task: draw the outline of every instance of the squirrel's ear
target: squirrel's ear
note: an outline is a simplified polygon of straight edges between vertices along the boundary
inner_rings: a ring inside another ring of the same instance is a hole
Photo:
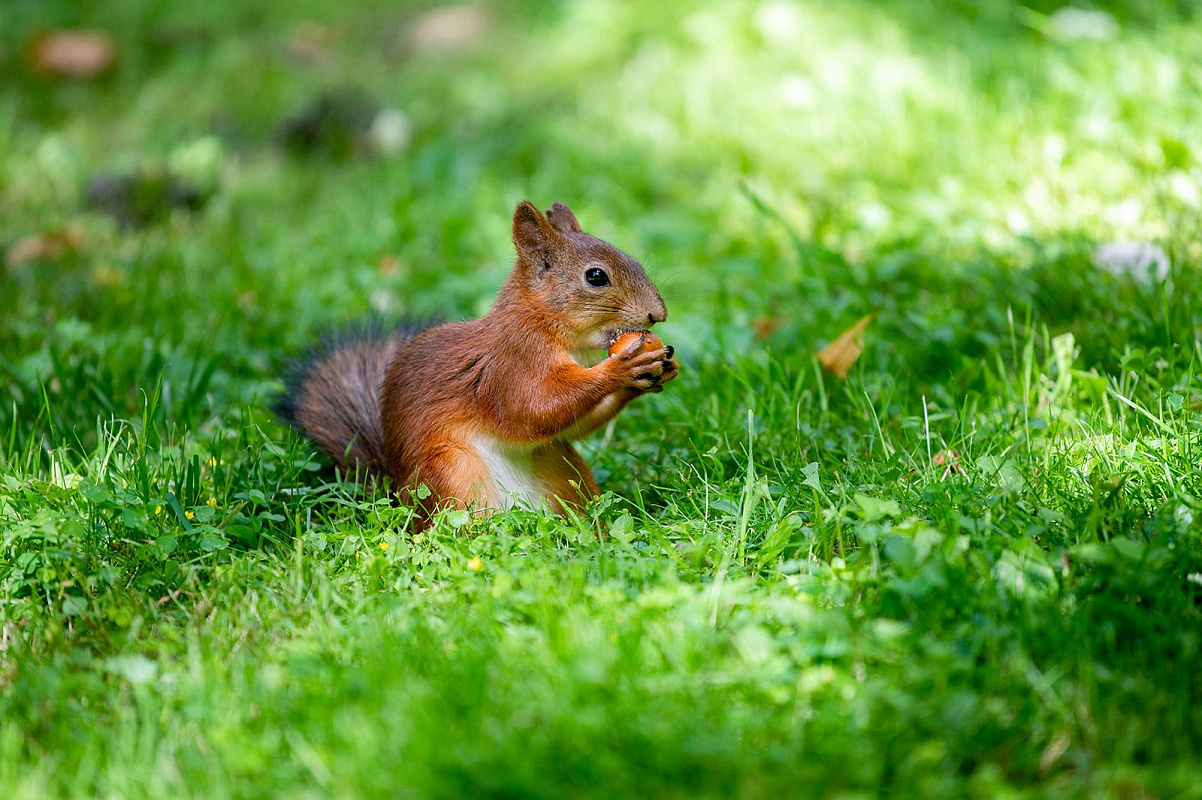
[[[551,256],[559,242],[559,237],[552,225],[534,205],[528,202],[522,202],[516,207],[513,218],[513,240],[520,258],[532,265],[547,269],[551,267]]]
[[[562,203],[556,201],[546,215],[551,225],[560,231],[565,233],[574,232],[580,232],[582,229],[577,219],[571,209]]]

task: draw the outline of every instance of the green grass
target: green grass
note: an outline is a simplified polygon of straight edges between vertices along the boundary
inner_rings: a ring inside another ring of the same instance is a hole
[[[0,288],[0,797],[1201,797],[1202,756],[1202,196],[1202,30],[1185,2],[1099,3],[1118,27],[1104,42],[1057,35],[1053,3],[959,2],[497,3],[483,37],[448,53],[414,48],[405,31],[425,7],[390,4],[9,0],[0,11],[0,245],[72,225],[83,236],[79,251],[4,268]],[[508,212],[521,199],[569,202],[586,228],[643,258],[671,309],[662,336],[681,353],[682,377],[583,445],[607,494],[580,520],[513,512],[463,530],[446,518],[420,538],[403,533],[407,511],[333,482],[326,465],[267,411],[281,363],[322,327],[380,312],[474,316],[488,307],[512,260]],[[278,122],[324,92],[351,90],[409,115],[413,141],[394,156],[289,153],[278,144]],[[90,176],[136,169],[181,174],[212,194],[199,212],[165,212],[138,229],[84,206]],[[32,74],[23,54],[36,31],[77,25],[111,31],[122,49],[116,71],[95,81],[54,81]],[[1158,243],[1174,264],[1166,282],[1112,276],[1092,264],[1098,243],[1131,240]],[[812,354],[868,312],[877,312],[862,358],[845,381],[822,374]],[[310,19],[332,32],[318,57],[293,54],[299,24]]]

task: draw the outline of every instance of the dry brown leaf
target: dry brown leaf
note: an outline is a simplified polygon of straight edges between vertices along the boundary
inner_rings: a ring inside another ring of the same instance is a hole
[[[755,337],[758,341],[763,341],[769,338],[779,327],[779,321],[771,317],[757,317],[752,322],[752,326]]]
[[[291,55],[301,60],[311,61],[328,55],[332,46],[336,41],[338,32],[335,28],[309,20],[300,22],[293,28],[288,43],[288,49]]]
[[[385,254],[379,257],[377,264],[378,270],[382,276],[392,276],[398,274],[401,269],[401,263],[396,256],[389,254]]]
[[[418,50],[430,52],[443,52],[459,50],[475,41],[484,33],[488,26],[488,18],[483,10],[473,5],[455,5],[435,8],[419,16],[412,25],[409,32],[411,41]]]
[[[935,453],[932,460],[934,465],[939,466],[947,464],[954,469],[958,469],[955,463],[959,461],[959,454],[954,450],[948,449]]]
[[[961,473],[962,469],[959,464],[959,455],[956,450],[948,449],[935,453],[932,459],[933,466],[940,467],[944,467],[939,480],[946,480],[950,475]]]
[[[27,236],[15,242],[7,248],[5,261],[6,267],[13,268],[35,261],[56,259],[79,250],[83,243],[82,232],[73,226],[61,230]]]
[[[116,61],[117,50],[113,38],[102,32],[82,30],[72,30],[49,33],[33,41],[29,56],[33,66],[37,71],[53,75],[80,78],[92,78],[110,69]]]
[[[841,379],[845,377],[858,358],[863,348],[865,331],[874,318],[875,312],[863,317],[845,331],[836,339],[816,354],[818,360],[825,370]]]

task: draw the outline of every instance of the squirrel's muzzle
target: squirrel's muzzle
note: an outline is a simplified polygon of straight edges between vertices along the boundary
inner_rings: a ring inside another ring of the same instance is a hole
[[[653,325],[665,321],[667,317],[667,310],[664,302],[656,291],[653,303],[648,309],[647,320],[649,325]]]

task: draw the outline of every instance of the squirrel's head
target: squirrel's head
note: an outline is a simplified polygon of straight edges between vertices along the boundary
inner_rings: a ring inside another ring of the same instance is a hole
[[[545,216],[530,202],[517,205],[513,219],[513,238],[519,257],[513,275],[524,289],[552,314],[569,335],[572,349],[606,349],[622,332],[647,329],[666,318],[667,310],[663,300],[638,261],[602,240],[583,232],[574,214],[566,205],[556,202]]]

